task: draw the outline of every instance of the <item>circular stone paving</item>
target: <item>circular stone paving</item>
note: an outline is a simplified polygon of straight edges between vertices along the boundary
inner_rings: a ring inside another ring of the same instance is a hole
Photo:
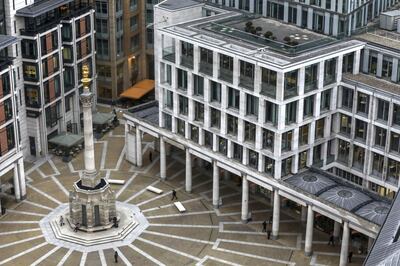
[[[314,182],[318,181],[318,178],[315,176],[309,175],[305,175],[302,177],[305,182],[313,183]]]
[[[353,194],[351,191],[343,189],[344,190],[339,190],[337,193],[338,196],[342,198],[350,198],[354,195]]]
[[[377,207],[373,210],[378,214],[383,215],[388,213],[389,212],[389,208],[388,207],[380,206],[378,207]]]

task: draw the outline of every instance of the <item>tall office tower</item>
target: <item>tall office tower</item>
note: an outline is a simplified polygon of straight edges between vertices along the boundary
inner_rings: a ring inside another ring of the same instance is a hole
[[[211,0],[210,2],[223,6],[234,8],[276,19],[282,22],[291,24],[325,34],[334,36],[349,35],[364,27],[372,20],[377,17],[383,12],[392,8],[399,2],[396,0],[370,0],[362,1],[340,0],[298,0],[294,1],[282,0]]]
[[[48,140],[63,131],[68,131],[77,133],[81,132],[81,114],[79,102],[79,92],[82,88],[80,70],[83,64],[89,65],[91,78],[96,75],[95,59],[94,26],[94,13],[90,1],[78,0],[61,1],[57,0],[43,0],[34,2],[16,10],[14,21],[14,30],[21,40],[19,53],[22,60],[22,68],[21,75],[23,79],[26,111],[26,132],[22,139],[27,139],[26,152],[32,156],[42,156],[48,154]],[[96,88],[96,79],[93,79],[92,86]]]
[[[158,0],[131,0],[127,1],[119,0],[96,0],[96,36],[98,79],[98,99],[103,102],[109,103],[118,99],[121,93],[143,79],[154,79],[153,46],[153,8],[154,4],[158,3]]]

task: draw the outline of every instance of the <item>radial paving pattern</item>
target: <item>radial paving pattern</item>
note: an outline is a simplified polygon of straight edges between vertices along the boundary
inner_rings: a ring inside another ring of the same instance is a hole
[[[27,199],[16,205],[11,198],[7,200],[8,213],[0,219],[0,265],[114,265],[113,256],[115,250],[119,253],[119,265],[277,265],[338,265],[340,246],[333,247],[327,246],[328,236],[316,230],[314,234],[314,255],[310,259],[304,256],[304,227],[295,215],[283,212],[281,216],[280,237],[277,241],[268,240],[265,234],[261,232],[261,222],[271,216],[271,207],[261,199],[250,197],[249,208],[253,215],[253,221],[246,225],[240,223],[241,191],[233,181],[223,181],[219,187],[223,203],[219,210],[214,210],[211,205],[212,189],[212,174],[201,169],[195,169],[193,179],[193,194],[184,193],[184,166],[178,158],[167,158],[167,182],[161,182],[158,177],[159,169],[158,153],[153,152],[153,161],[149,162],[148,152],[152,145],[151,139],[146,136],[143,143],[144,153],[144,167],[137,169],[124,160],[124,128],[123,124],[95,144],[96,156],[96,166],[104,177],[127,180],[124,186],[113,185],[118,201],[137,205],[142,211],[149,223],[149,227],[133,242],[122,247],[86,252],[60,247],[47,243],[39,226],[39,221],[59,205],[68,202],[68,191],[77,179],[83,166],[82,153],[70,163],[63,163],[59,158],[53,157],[38,162],[26,171],[28,180]],[[176,189],[179,199],[188,211],[179,215],[171,201],[171,189]],[[149,184],[165,191],[162,195],[155,195],[145,189]],[[355,264],[361,264],[362,258],[355,256]]]

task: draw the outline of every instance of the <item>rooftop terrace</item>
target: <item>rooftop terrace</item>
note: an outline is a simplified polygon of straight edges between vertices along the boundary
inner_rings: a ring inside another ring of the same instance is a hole
[[[355,85],[363,84],[374,89],[387,92],[391,94],[396,95],[396,97],[399,97],[400,93],[400,84],[398,84],[373,76],[360,73],[360,74],[355,75],[348,73],[344,73],[343,76],[343,81],[347,83],[349,82],[349,81]]]

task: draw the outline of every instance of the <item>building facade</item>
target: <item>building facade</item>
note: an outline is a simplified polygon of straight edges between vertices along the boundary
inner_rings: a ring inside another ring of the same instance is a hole
[[[98,97],[100,101],[110,103],[117,100],[123,91],[133,86],[137,82],[147,78],[154,79],[153,48],[153,6],[160,1],[156,0],[148,1],[132,0],[128,1],[116,0],[109,1],[103,0],[97,0],[95,5],[96,9],[96,44],[97,50],[96,54],[98,73]]]
[[[346,265],[351,229],[364,234],[370,246],[390,208],[390,201],[398,189],[399,172],[397,167],[400,160],[397,137],[398,79],[398,53],[396,39],[400,35],[392,31],[393,39],[382,38],[387,32],[376,27],[347,39],[337,39],[289,24],[219,6],[192,1],[166,1],[155,7],[155,69],[157,101],[137,108],[126,114],[126,159],[138,165],[142,165],[142,134],[150,134],[158,140],[160,155],[160,178],[166,178],[166,154],[171,146],[185,151],[186,165],[186,191],[191,192],[193,159],[211,164],[213,171],[213,206],[218,209],[220,175],[222,171],[242,182],[242,221],[249,219],[248,191],[263,191],[273,202],[273,216],[272,237],[278,237],[281,202],[287,202],[300,207],[302,219],[307,222],[305,253],[310,256],[312,249],[312,230],[316,212],[332,222],[332,229],[336,238],[342,230],[341,265]]]
[[[64,131],[79,133],[81,129],[81,115],[79,99],[79,91],[82,87],[80,70],[83,64],[89,64],[92,77],[96,74],[94,32],[94,11],[88,1],[74,1],[50,3],[46,1],[39,1],[17,10],[15,14],[15,30],[21,39],[20,56],[22,63],[22,69],[21,73],[24,85],[26,121],[26,131],[21,138],[26,139],[26,154],[33,156],[44,156],[49,152],[48,145],[48,139]],[[92,85],[96,87],[95,78]]]

